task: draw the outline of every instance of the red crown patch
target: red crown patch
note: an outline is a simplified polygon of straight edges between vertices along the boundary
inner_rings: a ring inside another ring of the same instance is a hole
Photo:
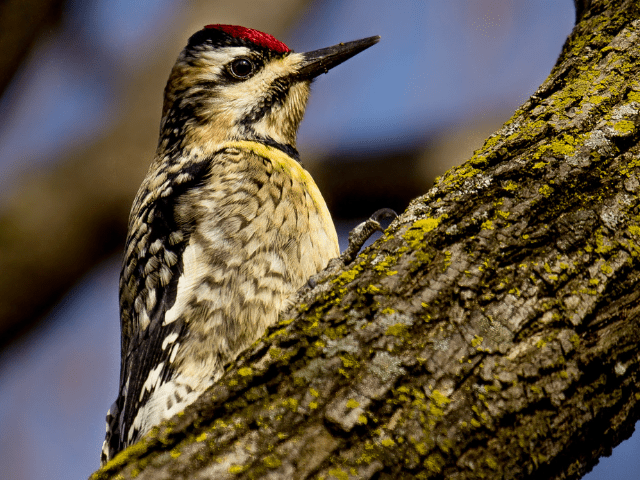
[[[271,49],[277,52],[282,53],[290,52],[291,50],[287,45],[268,34],[252,29],[239,26],[216,24],[204,26],[208,29],[215,29],[220,30],[234,37],[248,40],[259,46]]]

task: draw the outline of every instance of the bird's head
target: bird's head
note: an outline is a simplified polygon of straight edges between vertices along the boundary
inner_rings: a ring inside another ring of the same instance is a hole
[[[181,149],[188,144],[206,151],[226,141],[253,140],[277,147],[289,153],[295,153],[297,131],[305,110],[311,82],[314,78],[378,42],[379,37],[371,37],[305,53],[296,53],[272,36],[252,29],[228,25],[209,25],[192,36],[176,62],[166,87],[159,149],[163,151]]]

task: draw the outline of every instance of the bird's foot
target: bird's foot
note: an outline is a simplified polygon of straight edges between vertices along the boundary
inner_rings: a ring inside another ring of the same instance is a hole
[[[338,257],[331,259],[325,269],[310,277],[302,288],[298,291],[294,297],[290,298],[283,309],[283,313],[286,315],[292,306],[297,304],[303,300],[313,290],[319,285],[324,283],[326,279],[340,271],[345,265],[352,262],[355,258],[364,244],[371,236],[375,231],[383,231],[380,221],[387,219],[395,219],[397,216],[396,212],[388,208],[384,208],[375,212],[371,217],[354,228],[349,234],[349,244],[346,250]]]
[[[349,243],[347,248],[339,257],[340,261],[345,265],[353,261],[366,241],[377,231],[384,231],[380,223],[383,219],[389,219],[393,220],[397,217],[397,213],[393,210],[388,208],[384,208],[378,210],[372,214],[370,218],[356,226],[349,234],[348,239]]]

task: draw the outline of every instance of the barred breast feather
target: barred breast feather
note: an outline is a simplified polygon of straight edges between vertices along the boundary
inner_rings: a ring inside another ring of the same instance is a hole
[[[181,411],[221,377],[224,367],[274,323],[286,301],[311,276],[323,269],[330,259],[339,255],[336,231],[325,203],[311,176],[295,160],[276,148],[248,140],[223,144],[211,155],[192,155],[189,165],[163,159],[164,170],[153,165],[134,202],[121,279],[122,359],[121,394],[110,410],[109,433],[105,442],[103,459],[140,439],[151,427]]]

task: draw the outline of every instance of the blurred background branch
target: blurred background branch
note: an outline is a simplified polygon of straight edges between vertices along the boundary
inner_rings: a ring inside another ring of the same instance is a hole
[[[0,96],[4,92],[21,65],[43,33],[55,29],[60,22],[64,0],[6,0],[0,4],[0,44],[3,48],[3,54],[0,58]]]

